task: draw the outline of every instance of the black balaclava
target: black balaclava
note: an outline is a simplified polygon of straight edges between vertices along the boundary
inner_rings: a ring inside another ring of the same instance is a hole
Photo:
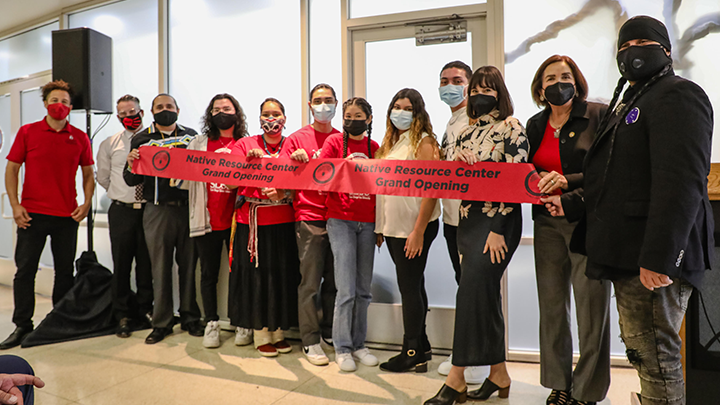
[[[617,63],[619,71],[624,78],[631,81],[640,81],[651,77],[673,61],[665,52],[671,50],[671,44],[666,27],[658,20],[645,16],[638,16],[627,21],[620,30],[618,40],[618,49],[629,40],[645,39],[657,42],[661,45],[632,46],[617,53]]]

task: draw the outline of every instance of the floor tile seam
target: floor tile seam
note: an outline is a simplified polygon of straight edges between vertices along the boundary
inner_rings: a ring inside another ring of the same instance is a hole
[[[158,367],[152,369],[145,372],[142,372],[131,377],[118,382],[109,386],[87,395],[78,399],[74,401],[79,404],[84,405],[83,400],[109,390],[118,386],[126,383],[132,380],[139,378],[157,370]],[[74,400],[69,400],[72,401]]]

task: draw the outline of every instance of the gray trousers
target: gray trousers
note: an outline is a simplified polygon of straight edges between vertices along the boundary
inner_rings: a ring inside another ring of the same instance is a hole
[[[301,282],[298,288],[298,319],[300,332],[303,345],[308,346],[320,343],[320,337],[332,338],[333,318],[336,291],[334,275],[333,257],[329,242],[325,221],[300,221],[295,223],[295,229],[300,265]]]
[[[173,264],[173,256],[178,265],[178,274],[180,294],[180,321],[184,325],[200,319],[200,312],[196,299],[195,273],[197,258],[195,253],[194,242],[189,236],[189,221],[188,206],[166,206],[147,203],[144,211],[143,225],[152,268],[154,303],[152,328],[172,328],[174,319],[173,286],[172,278]]]
[[[685,390],[681,357],[682,342],[679,333],[693,287],[683,279],[674,279],[670,286],[650,291],[642,285],[638,276],[613,281],[615,289],[622,338],[625,344],[628,359],[638,372],[641,387],[642,405],[685,405]]]
[[[610,327],[609,306],[611,285],[609,281],[589,280],[585,274],[587,260],[585,256],[570,252],[569,244],[575,225],[562,218],[555,218],[543,215],[534,215],[534,251],[540,315],[540,337],[541,383],[544,387],[557,390],[572,391],[572,398],[583,401],[602,401],[606,396],[610,382]],[[575,301],[578,329],[580,358],[573,372],[573,346],[571,334],[571,286]]]

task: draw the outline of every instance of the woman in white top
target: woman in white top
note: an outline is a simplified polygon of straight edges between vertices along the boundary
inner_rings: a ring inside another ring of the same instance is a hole
[[[425,325],[428,303],[424,282],[424,273],[429,249],[438,232],[438,218],[440,214],[440,207],[436,199],[415,197],[385,196],[377,195],[376,228],[378,248],[385,240],[396,268],[398,283],[401,294],[403,315],[404,336],[402,353],[379,365],[383,371],[401,372],[413,370],[420,372],[427,372],[427,361],[431,359],[431,347],[425,331]],[[390,102],[387,114],[386,134],[376,157],[383,159],[412,160],[440,160],[439,148],[422,97],[418,91],[407,88],[399,91]]]

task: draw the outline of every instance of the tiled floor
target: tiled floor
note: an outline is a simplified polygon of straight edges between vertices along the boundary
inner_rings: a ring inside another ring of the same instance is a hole
[[[360,365],[356,373],[344,373],[333,363],[324,367],[311,366],[301,354],[298,342],[293,342],[293,352],[273,359],[262,358],[250,347],[234,347],[232,332],[222,332],[223,346],[218,349],[203,349],[200,338],[192,337],[176,328],[176,333],[157,345],[146,345],[142,342],[148,331],[142,331],[125,340],[110,336],[26,349],[13,349],[3,353],[17,354],[27,359],[46,383],[46,387],[36,391],[36,402],[41,405],[70,404],[98,405],[125,404],[308,404],[317,405],[334,404],[421,404],[442,386],[443,378],[435,371],[445,356],[435,356],[427,373],[391,374]],[[494,396],[487,404],[544,405],[548,391],[539,385],[539,365],[509,362],[508,366],[513,381],[510,398],[504,401]],[[629,391],[637,391],[640,384],[633,369],[617,368],[612,370],[613,380],[608,397],[602,404],[629,404]],[[4,339],[15,328],[11,321],[13,304],[11,289],[0,286],[0,339]],[[35,324],[52,308],[49,298],[37,297]],[[395,352],[373,350],[382,362]]]

